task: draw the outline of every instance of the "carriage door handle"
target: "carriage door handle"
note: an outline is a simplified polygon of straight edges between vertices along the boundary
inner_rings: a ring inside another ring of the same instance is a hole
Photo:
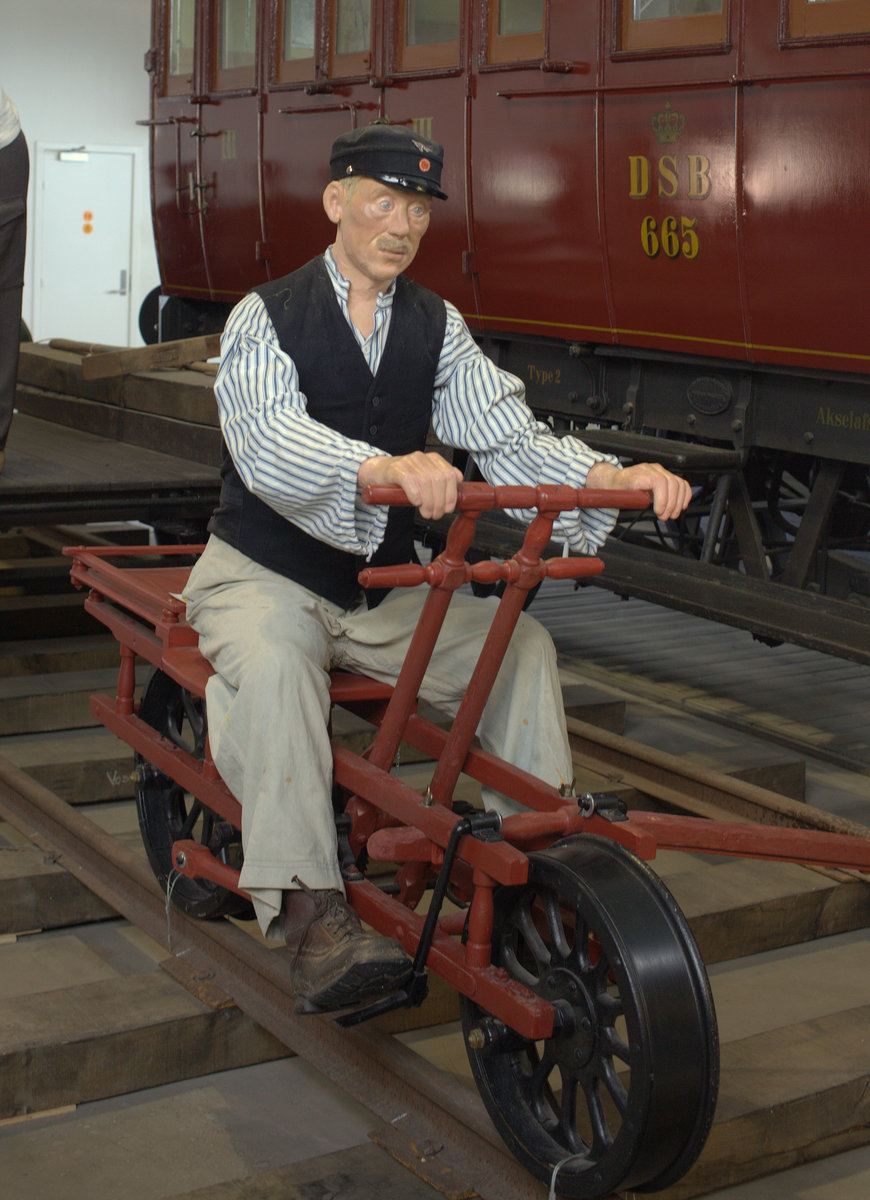
[[[128,288],[127,284],[128,280],[128,273],[126,269],[122,269],[120,272],[120,285],[118,289],[109,290],[106,294],[117,294],[125,297],[128,293]]]

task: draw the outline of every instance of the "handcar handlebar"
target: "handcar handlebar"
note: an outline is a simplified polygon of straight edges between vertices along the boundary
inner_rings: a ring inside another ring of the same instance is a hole
[[[411,587],[424,583],[435,587],[449,582],[478,582],[486,584],[520,582],[527,578],[528,568],[522,568],[514,558],[503,562],[489,561],[463,564],[463,577],[457,581],[455,577],[456,568],[447,565],[438,558],[426,566],[411,563],[392,566],[369,567],[362,570],[358,576],[361,586],[382,588]],[[598,558],[561,557],[541,561],[534,582],[543,577],[558,579],[580,578],[601,574],[605,564]]]
[[[467,482],[459,484],[456,511],[486,511],[494,509],[536,509],[541,512],[559,512],[582,508],[645,509],[651,504],[651,494],[645,490],[616,490],[576,488],[565,485],[540,485],[536,486],[510,485],[493,486],[482,482]],[[365,485],[362,490],[362,498],[365,504],[389,506],[410,506],[411,502],[400,485]]]

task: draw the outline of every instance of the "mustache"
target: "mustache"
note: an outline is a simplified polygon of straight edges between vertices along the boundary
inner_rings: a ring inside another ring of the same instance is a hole
[[[393,238],[383,235],[377,239],[377,244],[378,248],[385,251],[394,252],[409,253],[411,249],[411,245],[409,241],[405,239],[399,239]]]

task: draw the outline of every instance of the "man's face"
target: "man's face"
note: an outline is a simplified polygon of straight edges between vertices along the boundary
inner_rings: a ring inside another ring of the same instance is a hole
[[[389,187],[375,179],[359,178],[348,194],[340,180],[329,184],[323,196],[327,213],[338,226],[334,251],[339,268],[352,282],[375,284],[379,291],[385,291],[396,277],[412,263],[430,218],[431,198],[426,195]]]

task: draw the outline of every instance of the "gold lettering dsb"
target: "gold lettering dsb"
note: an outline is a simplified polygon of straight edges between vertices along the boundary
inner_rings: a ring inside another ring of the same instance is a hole
[[[708,156],[701,154],[688,154],[684,158],[673,155],[663,155],[653,162],[644,155],[629,155],[629,199],[646,199],[650,194],[652,181],[655,180],[655,194],[661,199],[672,200],[683,194],[688,201],[705,200],[712,191],[711,162]],[[681,257],[691,262],[699,256],[701,246],[695,217],[669,214],[663,217],[647,215],[642,218],[640,234],[643,251],[649,258],[664,257],[673,260]]]
[[[658,161],[658,196],[665,198],[673,198],[678,194],[679,183],[676,159],[671,156],[663,156]]]
[[[644,155],[629,155],[629,199],[641,199],[649,195],[651,179],[655,177],[657,196],[672,199],[683,193],[692,200],[704,200],[711,194],[712,182],[710,177],[711,163],[708,156],[701,154],[688,154],[685,159],[670,155],[663,155],[652,163]]]
[[[629,159],[630,181],[630,198],[645,198],[649,192],[649,160],[644,156],[637,156],[631,155]]]
[[[710,170],[711,165],[708,156],[700,155],[688,155],[689,183],[688,193],[690,199],[705,199],[709,194],[711,189]]]

